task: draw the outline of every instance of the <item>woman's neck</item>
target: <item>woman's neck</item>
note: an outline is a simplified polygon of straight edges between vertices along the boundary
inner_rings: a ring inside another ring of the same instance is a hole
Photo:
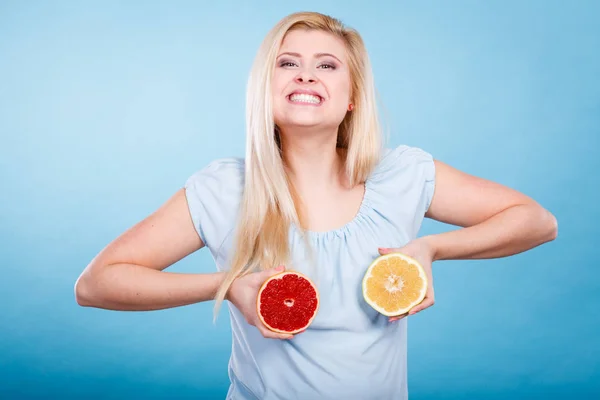
[[[300,190],[307,187],[316,188],[324,188],[334,186],[344,185],[343,173],[344,165],[341,155],[337,148],[337,132],[330,134],[312,134],[307,135],[303,132],[289,132],[282,136],[282,153],[287,172],[294,185]]]
[[[306,132],[286,132],[282,137],[282,147],[283,157],[291,187],[290,188],[302,228],[315,231],[328,231],[344,225],[355,217],[361,205],[364,194],[364,186],[358,187],[350,187],[345,170],[345,155],[342,149],[337,149],[337,131],[332,132],[321,132],[310,134]]]

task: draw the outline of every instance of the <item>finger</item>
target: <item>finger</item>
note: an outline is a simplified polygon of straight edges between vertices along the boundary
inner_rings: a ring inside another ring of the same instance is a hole
[[[394,316],[389,318],[389,322],[394,322],[402,319],[408,315],[408,313],[406,313],[396,316]]]
[[[399,249],[389,248],[378,248],[380,255],[383,255],[395,252]]]
[[[271,339],[282,339],[280,340],[292,339],[294,336],[290,334],[286,334],[277,332],[274,332],[268,329],[263,326],[259,326],[259,330],[263,336],[263,337]]]
[[[285,271],[285,266],[282,265],[275,268],[271,268],[267,270],[260,272],[260,279],[265,280],[272,276],[282,272]]]
[[[252,280],[256,285],[260,286],[265,282],[271,277],[285,271],[285,267],[283,266],[278,266],[278,267],[256,272],[252,275]]]
[[[421,303],[414,307],[409,311],[409,315],[414,315],[414,314],[434,305],[434,301],[433,297],[426,297]]]

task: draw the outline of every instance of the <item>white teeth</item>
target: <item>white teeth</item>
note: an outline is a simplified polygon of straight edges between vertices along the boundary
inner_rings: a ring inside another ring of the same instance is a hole
[[[310,103],[315,104],[320,104],[322,99],[318,96],[307,94],[293,94],[290,96],[290,100],[294,102]]]

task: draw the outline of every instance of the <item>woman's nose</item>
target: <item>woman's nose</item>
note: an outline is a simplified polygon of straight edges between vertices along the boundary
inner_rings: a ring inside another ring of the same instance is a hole
[[[309,72],[305,71],[302,71],[296,76],[295,81],[298,83],[313,83],[317,82],[317,80],[315,76]]]

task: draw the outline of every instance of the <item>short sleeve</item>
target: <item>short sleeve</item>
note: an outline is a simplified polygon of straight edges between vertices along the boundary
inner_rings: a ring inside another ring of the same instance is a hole
[[[422,149],[415,147],[409,147],[403,152],[405,161],[409,164],[413,164],[415,169],[416,175],[419,179],[415,184],[422,185],[422,191],[423,213],[427,212],[431,204],[435,188],[435,163],[432,155]]]
[[[221,245],[234,228],[243,189],[244,175],[244,160],[235,158],[227,158],[214,161],[188,178],[184,185],[189,211],[195,228],[200,238],[215,257],[218,253]]]
[[[380,162],[369,180],[371,195],[374,199],[374,207],[407,229],[408,233],[413,237],[419,229],[425,215],[431,204],[435,189],[435,163],[431,154],[417,147],[402,145],[392,149],[387,149],[384,153]]]

